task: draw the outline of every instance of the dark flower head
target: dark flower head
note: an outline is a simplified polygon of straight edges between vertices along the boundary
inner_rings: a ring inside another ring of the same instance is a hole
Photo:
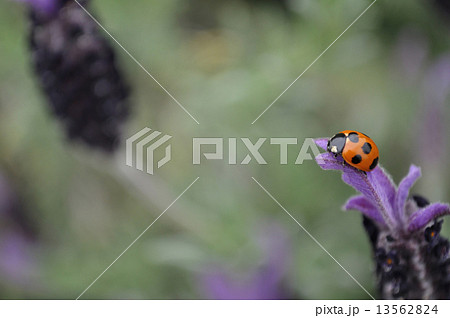
[[[421,171],[419,167],[411,164],[408,174],[403,179],[397,188],[388,173],[379,164],[373,171],[365,173],[346,164],[340,156],[336,157],[332,154],[327,152],[317,156],[316,160],[320,167],[325,170],[339,170],[343,172],[342,177],[343,181],[362,194],[350,198],[344,206],[344,210],[358,210],[372,220],[382,227],[386,227],[393,233],[400,233],[413,232],[422,229],[434,219],[443,215],[450,214],[450,205],[443,203],[436,203],[430,204],[424,207],[419,207],[414,199],[408,198],[410,189],[421,175]],[[322,138],[316,140],[316,144],[325,150],[327,145],[328,139]]]
[[[43,92],[53,113],[60,121],[70,139],[82,141],[91,147],[109,152],[116,150],[121,138],[122,127],[129,114],[129,87],[117,64],[114,50],[105,37],[96,22],[84,11],[84,7],[88,8],[89,0],[80,0],[76,2],[72,0],[26,0],[30,8],[30,34],[29,38],[32,63]]]

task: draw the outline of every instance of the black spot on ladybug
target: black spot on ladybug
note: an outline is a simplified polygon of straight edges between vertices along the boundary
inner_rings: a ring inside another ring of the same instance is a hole
[[[379,158],[377,156],[373,161],[369,168],[371,170],[373,170],[376,166],[378,163]]]
[[[349,132],[348,138],[351,142],[356,143],[359,141],[359,135],[355,132],[351,132],[350,134]]]
[[[365,154],[369,154],[371,152],[372,148],[371,144],[366,142],[362,147],[362,149]]]
[[[359,155],[355,155],[352,159],[352,163],[354,164],[358,164],[362,161],[362,157]]]

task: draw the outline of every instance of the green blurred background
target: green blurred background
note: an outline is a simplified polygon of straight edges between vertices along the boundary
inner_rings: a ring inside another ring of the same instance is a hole
[[[262,152],[269,164],[228,165],[226,161],[206,161],[198,166],[192,166],[192,137],[277,137],[325,137],[348,128],[368,133],[379,146],[381,163],[398,183],[413,162],[422,167],[423,176],[413,190],[436,202],[450,200],[448,176],[449,115],[446,80],[450,77],[450,17],[436,1],[377,1],[254,125],[250,123],[372,2],[359,0],[221,1],[195,0],[144,0],[128,1],[96,0],[90,7],[109,31],[201,122],[199,126],[116,45],[119,62],[132,88],[133,112],[125,128],[125,138],[146,126],[172,135],[173,161],[150,176],[125,166],[123,145],[113,157],[67,141],[57,120],[52,116],[31,68],[27,40],[27,13],[23,5],[10,1],[0,1],[0,175],[14,205],[14,215],[0,212],[0,298],[76,298],[198,175],[200,179],[81,298],[90,299],[186,299],[225,298],[223,284],[240,290],[228,298],[258,298],[253,290],[273,290],[273,298],[318,299],[368,299],[368,295],[274,203],[250,177],[255,177],[364,286],[376,296],[370,247],[358,212],[341,212],[341,207],[355,191],[342,182],[337,172],[324,172],[312,161],[294,165],[300,146],[289,146],[289,165],[280,165],[278,148],[266,144]],[[273,284],[260,279],[274,274]],[[443,234],[450,234],[448,225]]]

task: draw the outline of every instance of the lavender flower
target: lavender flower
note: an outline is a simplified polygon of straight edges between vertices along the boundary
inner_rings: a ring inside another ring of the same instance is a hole
[[[79,4],[71,0],[21,0],[29,4],[30,10],[30,47],[33,65],[43,91],[47,98],[54,114],[60,119],[70,139],[82,141],[90,146],[107,151],[112,151],[116,149],[121,136],[121,126],[128,116],[129,110],[127,100],[129,91],[124,79],[116,64],[115,54],[113,49],[103,35],[95,21],[85,13]],[[79,0],[80,4],[88,9],[89,0]]]
[[[374,249],[377,266],[378,286],[382,298],[393,299],[401,298],[410,299],[450,299],[450,273],[449,242],[439,235],[441,221],[435,221],[439,217],[450,213],[450,205],[442,203],[429,204],[424,198],[417,196],[408,199],[409,191],[421,174],[420,168],[411,164],[408,175],[396,187],[391,178],[379,164],[372,172],[365,173],[345,164],[342,158],[327,152],[317,156],[316,160],[321,168],[325,170],[339,170],[343,172],[342,177],[343,181],[362,194],[350,198],[344,206],[344,210],[358,210],[365,216],[364,223]],[[328,139],[317,139],[315,144],[326,150]]]
[[[428,139],[423,135],[420,141],[420,146],[426,149],[426,152],[435,154],[433,156],[428,156],[427,159],[432,159],[436,158],[441,159],[446,154],[446,135],[445,130],[446,124],[443,120],[445,117],[445,112],[447,108],[447,104],[450,94],[450,54],[445,54],[435,61],[428,69],[424,80],[422,93],[423,99],[422,113],[420,115],[422,126],[419,128],[427,131]],[[429,137],[431,134],[432,138]]]

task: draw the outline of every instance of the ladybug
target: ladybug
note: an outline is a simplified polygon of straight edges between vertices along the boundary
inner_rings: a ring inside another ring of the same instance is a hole
[[[349,130],[345,130],[336,134],[328,141],[327,150],[336,156],[341,155],[346,163],[362,171],[366,172],[371,171],[377,166],[379,158],[379,152],[377,146],[371,138],[360,132]]]

